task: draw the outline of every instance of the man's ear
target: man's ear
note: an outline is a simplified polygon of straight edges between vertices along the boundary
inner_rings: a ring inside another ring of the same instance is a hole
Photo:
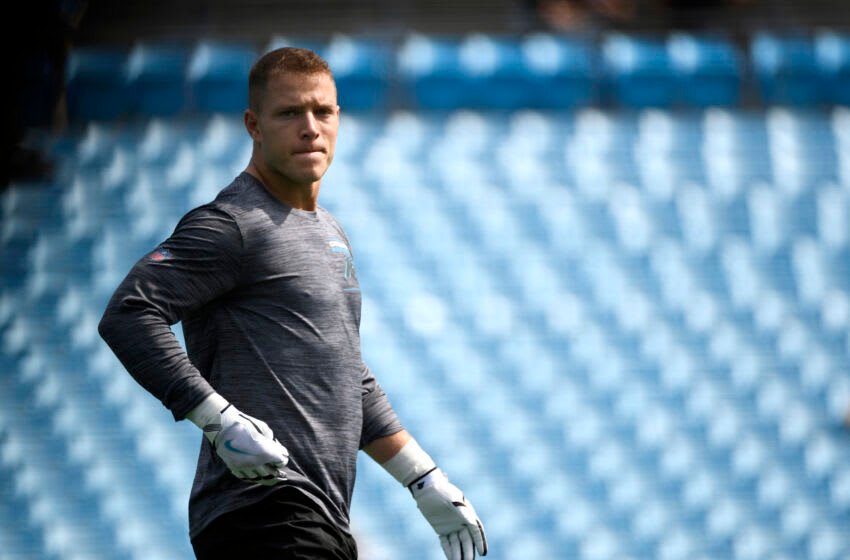
[[[244,125],[249,134],[255,142],[260,140],[260,132],[258,128],[258,120],[256,114],[253,110],[249,108],[244,111],[243,118]]]

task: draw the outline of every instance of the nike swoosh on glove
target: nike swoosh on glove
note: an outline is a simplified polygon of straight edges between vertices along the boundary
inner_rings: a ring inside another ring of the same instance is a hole
[[[276,440],[270,427],[264,422],[240,411],[215,392],[188,414],[187,418],[203,429],[204,434],[216,452],[234,476],[248,482],[266,485],[274,485],[287,478],[283,469],[288,464],[289,456],[287,449]]]
[[[215,430],[216,424],[204,426],[204,433],[213,435],[211,442],[217,454],[224,461],[233,475],[245,481],[267,485],[274,485],[287,478],[283,470],[289,460],[288,451],[275,439],[272,431],[266,423],[240,412],[231,405],[222,414],[222,421],[220,431]]]
[[[487,544],[486,535],[481,521],[472,505],[467,501],[460,489],[450,483],[446,474],[435,468],[412,483],[408,487],[417,503],[417,507],[439,536],[442,548],[448,560],[474,560],[476,550],[482,556],[487,555]]]

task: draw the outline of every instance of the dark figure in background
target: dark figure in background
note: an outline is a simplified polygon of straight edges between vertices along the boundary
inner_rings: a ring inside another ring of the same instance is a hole
[[[628,26],[635,20],[638,10],[638,0],[527,0],[525,4],[531,28],[554,32],[591,32],[601,29]]]
[[[759,4],[758,0],[527,0],[523,3],[528,24],[531,29],[553,32],[574,33],[602,32],[608,30],[645,30],[654,31],[716,29],[727,29],[740,21],[749,7]]]
[[[671,29],[680,30],[695,30],[704,29],[729,31],[747,18],[745,12],[750,7],[759,3],[755,0],[657,0],[662,14],[666,18],[665,26]]]
[[[49,136],[61,132],[68,125],[65,109],[65,71],[71,43],[87,6],[85,0],[34,0],[14,4],[14,16],[7,19],[6,37],[16,37],[8,62],[9,74],[13,77],[8,83],[13,86],[9,102],[4,104],[5,112],[2,145],[3,153],[2,189],[14,180],[36,180],[49,178],[52,171],[52,164],[38,145],[32,145],[32,132]]]

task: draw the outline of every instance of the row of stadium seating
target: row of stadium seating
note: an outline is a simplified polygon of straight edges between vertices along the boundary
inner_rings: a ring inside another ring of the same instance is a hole
[[[284,45],[307,46],[327,58],[338,82],[341,103],[346,110],[373,110],[387,107],[442,110],[462,108],[493,109],[541,108],[560,109],[604,105],[632,107],[683,107],[736,106],[754,104],[806,106],[850,103],[850,34],[830,30],[811,34],[764,32],[753,36],[745,46],[720,34],[673,33],[662,35],[610,33],[596,39],[565,35],[541,34],[513,37],[472,34],[462,38],[413,34],[396,41],[346,35],[322,41],[293,41],[277,36],[264,45],[204,40],[189,44],[139,42],[130,49],[103,47],[77,47],[72,53],[67,74],[69,114],[76,120],[111,119],[134,114],[168,116],[184,113],[241,112],[246,102],[245,82],[251,65],[261,51]]]
[[[850,403],[850,109],[711,109],[687,112],[653,109],[630,112],[609,109],[355,113],[343,118],[335,161],[323,183],[321,203],[339,218],[351,239],[364,296],[363,352],[406,424],[474,501],[487,526],[493,559],[634,560],[843,560],[850,555],[850,435],[839,424]],[[168,235],[184,211],[211,198],[245,166],[250,143],[237,114],[90,123],[55,142],[56,178],[48,184],[15,184],[1,194],[0,242],[0,560],[191,559],[185,510],[200,436],[189,423],[174,424],[169,413],[131,379],[95,332],[107,299],[132,263]],[[354,498],[353,525],[364,559],[439,560],[443,554],[408,494],[370,460],[362,460]]]

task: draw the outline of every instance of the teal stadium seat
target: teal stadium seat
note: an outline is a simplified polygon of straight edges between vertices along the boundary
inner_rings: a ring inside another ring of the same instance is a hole
[[[247,82],[251,67],[258,53],[255,47],[249,44],[240,44],[222,41],[202,40],[194,46],[189,59],[186,78],[188,83],[191,111],[202,114],[217,113],[233,113],[240,114],[247,106]]]
[[[749,56],[762,102],[768,105],[813,106],[821,104],[825,101],[823,78],[819,68],[813,38],[807,34],[772,32],[765,31],[757,34],[751,39]]]
[[[371,111],[385,109],[394,100],[391,96],[395,54],[392,42],[346,35],[336,35],[319,51],[327,61],[334,75],[337,87],[340,106],[346,111]]]
[[[728,38],[718,35],[678,33],[668,37],[668,47],[671,64],[676,77],[678,92],[678,103],[688,107],[737,106],[742,99],[744,65],[738,46]]]
[[[575,37],[539,33],[520,38],[469,34],[461,38],[445,38],[410,35],[399,50],[397,74],[409,101],[424,109],[474,108],[479,109],[510,109],[520,107],[558,109],[571,109],[590,105],[597,100],[597,61],[590,41]]]
[[[74,121],[109,120],[127,116],[132,109],[128,84],[127,68],[128,54],[126,49],[102,47],[79,47],[72,50],[68,61],[66,81],[66,102],[69,119]]]
[[[464,71],[460,57],[462,39],[454,37],[432,37],[420,34],[411,34],[405,38],[397,51],[397,71],[402,88],[401,94],[408,103],[425,110],[448,110],[453,108],[470,106],[472,100],[469,83],[472,79]]]
[[[603,38],[601,46],[605,83],[611,85],[606,102],[631,108],[658,107],[670,107],[676,102],[676,79],[665,36],[650,35],[644,36],[619,33],[611,33]]]
[[[825,30],[816,34],[814,39],[816,59],[823,83],[825,102],[838,105],[850,105],[850,34],[836,30]]]
[[[525,88],[529,97],[524,105],[513,105],[545,109],[574,109],[593,105],[601,99],[599,82],[600,74],[600,61],[593,44],[588,40],[580,37],[561,34],[543,34],[526,35],[519,43],[522,54],[522,63],[528,76]]]
[[[183,44],[161,44],[156,42],[142,41],[135,44],[129,54],[127,65],[128,86],[132,96],[134,113],[149,116],[174,116],[187,109],[187,94],[188,86],[186,78],[188,64],[191,53],[191,46]]]

